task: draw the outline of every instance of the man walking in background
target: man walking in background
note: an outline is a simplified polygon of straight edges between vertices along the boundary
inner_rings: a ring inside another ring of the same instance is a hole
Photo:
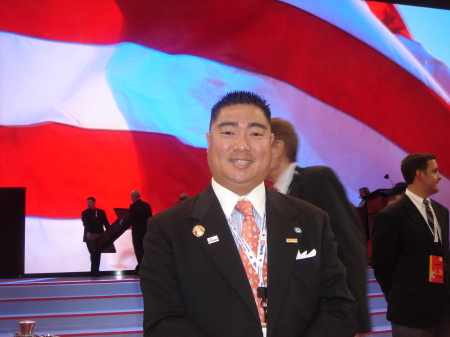
[[[86,242],[87,247],[90,254],[91,266],[91,276],[96,277],[100,276],[99,268],[100,264],[101,256],[101,252],[95,252],[92,248],[90,243],[92,234],[102,234],[105,228],[110,225],[106,216],[105,211],[100,209],[96,208],[96,199],[93,197],[89,197],[86,202],[87,202],[88,209],[82,211],[81,215],[82,221],[84,228],[83,241]]]
[[[143,201],[141,198],[140,192],[134,189],[130,194],[130,198],[133,202],[130,206],[129,212],[129,216],[122,221],[122,226],[132,226],[132,237],[133,245],[137,261],[137,265],[134,272],[137,275],[139,275],[140,265],[142,258],[144,254],[143,244],[143,240],[146,233],[146,226],[148,218],[152,216],[152,212],[151,207],[148,203]]]

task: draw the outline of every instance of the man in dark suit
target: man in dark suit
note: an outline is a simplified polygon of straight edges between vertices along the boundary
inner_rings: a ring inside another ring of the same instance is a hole
[[[130,198],[133,202],[130,206],[129,210],[129,214],[127,218],[122,221],[122,226],[132,226],[132,240],[135,253],[137,261],[137,265],[135,269],[134,274],[139,275],[140,266],[143,255],[144,255],[143,240],[146,233],[146,226],[148,218],[152,216],[151,205],[141,199],[140,191],[134,190],[130,193]]]
[[[330,219],[331,228],[335,235],[338,246],[338,255],[347,270],[347,284],[357,303],[356,319],[358,336],[362,336],[371,331],[370,318],[367,305],[366,280],[366,270],[368,265],[366,244],[361,225],[353,207],[348,200],[344,188],[335,174],[330,168],[323,166],[314,166],[301,168],[296,165],[297,158],[298,138],[291,123],[280,118],[271,118],[271,124],[274,141],[272,145],[272,162],[267,178],[273,185],[274,189],[284,194],[307,201],[327,212]]]
[[[449,255],[449,213],[446,207],[428,198],[439,191],[438,183],[441,178],[439,174],[435,155],[428,153],[418,153],[407,156],[402,162],[401,171],[408,186],[402,198],[381,210],[375,217],[372,241],[373,250],[372,263],[376,277],[388,302],[387,319],[392,322],[393,337],[439,337],[450,336]]]
[[[273,139],[270,128],[270,111],[266,102],[260,97],[252,93],[239,91],[227,94],[212,107],[210,129],[207,134],[208,150],[208,162],[213,178],[205,191],[150,218],[144,244],[145,252],[141,268],[141,287],[144,299],[144,336],[260,337],[264,336],[275,337],[314,337],[353,336],[356,328],[352,317],[355,303],[345,283],[345,270],[337,255],[337,246],[330,228],[327,213],[303,201],[276,193],[264,187],[264,180],[270,166],[270,145]]]
[[[104,231],[104,226],[106,228],[109,224],[105,211],[100,209],[96,208],[96,200],[94,197],[90,197],[86,200],[88,208],[81,213],[82,222],[84,227],[83,242],[85,241],[90,254],[91,266],[91,276],[96,277],[100,276],[99,268],[100,264],[101,256],[101,252],[94,252],[90,244],[90,240],[91,234],[102,234]]]

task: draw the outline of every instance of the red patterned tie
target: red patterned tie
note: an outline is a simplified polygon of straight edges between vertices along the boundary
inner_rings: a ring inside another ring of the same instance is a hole
[[[253,211],[253,207],[250,201],[239,200],[234,208],[244,215],[244,219],[242,231],[242,236],[247,243],[251,248],[256,258],[260,232],[254,218]],[[254,296],[261,322],[264,323],[264,311],[261,305],[261,299],[257,295],[257,291],[259,278],[255,271],[255,270],[241,246],[239,244],[239,252]],[[264,261],[263,268],[263,278],[265,285],[267,282],[267,263]]]

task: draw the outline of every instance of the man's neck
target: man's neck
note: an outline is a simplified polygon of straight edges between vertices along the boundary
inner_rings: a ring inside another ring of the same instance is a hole
[[[283,161],[278,167],[270,171],[269,172],[266,179],[273,183],[274,184],[277,182],[282,175],[288,168],[291,163],[287,161]]]
[[[426,199],[430,197],[430,194],[425,192],[418,186],[413,183],[413,184],[408,185],[408,190],[420,197],[424,199]]]

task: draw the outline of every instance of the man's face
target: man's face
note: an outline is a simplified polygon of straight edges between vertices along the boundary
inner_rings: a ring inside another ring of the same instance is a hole
[[[89,209],[94,209],[95,207],[95,202],[92,200],[87,200],[87,205]]]
[[[270,171],[272,171],[277,170],[280,166],[281,163],[280,158],[280,147],[278,146],[281,141],[279,140],[275,141],[273,141],[271,147],[271,160]]]
[[[428,166],[426,170],[424,171],[423,180],[422,180],[425,191],[428,195],[436,194],[439,190],[438,182],[442,179],[438,171],[438,167],[436,162],[434,159],[428,161]]]
[[[217,119],[211,126],[211,130],[207,133],[208,151],[208,163],[213,176],[217,183],[239,195],[246,195],[264,180],[269,170],[271,161],[271,144],[273,137],[270,131],[270,124],[261,109],[253,105],[247,104],[237,104],[222,108]]]
[[[364,191],[361,189],[359,191],[360,198],[364,197],[365,195]]]

